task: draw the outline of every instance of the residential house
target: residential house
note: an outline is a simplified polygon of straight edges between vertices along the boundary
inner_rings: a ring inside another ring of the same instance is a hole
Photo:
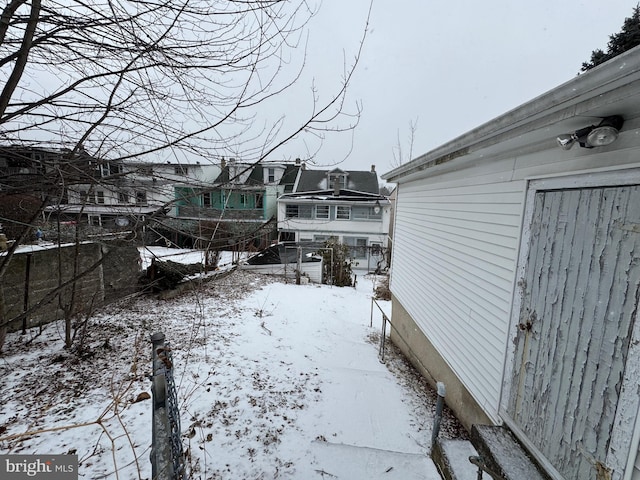
[[[380,194],[377,174],[373,165],[371,171],[348,171],[337,168],[330,170],[315,170],[301,169],[292,192],[284,194],[278,199],[278,228],[280,240],[286,241],[322,243],[332,237],[351,247],[352,257],[362,266],[375,270],[384,260],[388,241],[390,210],[390,203],[386,197]]]
[[[223,246],[251,250],[263,248],[277,238],[276,222],[277,200],[279,196],[292,190],[298,171],[301,167],[300,161],[290,162],[264,161],[257,163],[247,163],[231,159],[222,161],[219,175],[212,183],[204,188],[195,188],[191,186],[176,187],[176,217],[184,221],[189,220],[197,221],[199,236],[206,245]]]
[[[0,193],[13,195],[18,194],[24,194],[33,195],[39,198],[49,197],[52,202],[60,201],[67,202],[67,187],[82,182],[88,182],[95,177],[100,161],[83,150],[76,152],[66,148],[54,148],[37,145],[14,145],[0,145]]]
[[[100,181],[101,170],[108,166],[108,162],[96,158],[82,149],[75,151],[65,148],[53,148],[40,145],[7,145],[0,148],[0,205],[4,219],[4,230],[10,238],[22,235],[26,222],[33,222],[34,217],[44,204],[51,205],[67,204],[76,191],[83,185],[93,185]]]
[[[447,402],[467,427],[474,423],[506,424],[553,478],[559,480],[640,479],[640,319],[640,48],[635,48],[381,176],[398,184],[390,287],[392,294],[392,339],[431,382],[445,382]]]
[[[103,161],[99,166],[93,182],[74,185],[68,189],[68,203],[49,207],[48,211],[61,213],[63,220],[76,221],[110,231],[129,230],[135,226],[146,229],[146,223],[149,216],[177,215],[176,191],[186,185],[190,188],[206,188],[220,172],[219,165],[197,162],[154,162]],[[154,226],[155,233],[148,238],[163,237],[169,244],[176,233],[174,226],[163,220],[163,224]]]

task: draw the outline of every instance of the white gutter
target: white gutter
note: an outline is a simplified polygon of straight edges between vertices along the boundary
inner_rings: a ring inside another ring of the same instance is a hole
[[[572,118],[588,109],[587,102],[618,90],[624,95],[623,87],[640,80],[640,47],[637,47],[589,71],[474,129],[401,166],[382,175],[381,178],[391,183],[395,183],[401,178],[456,159],[511,139],[515,139],[533,130],[556,124],[561,121]]]

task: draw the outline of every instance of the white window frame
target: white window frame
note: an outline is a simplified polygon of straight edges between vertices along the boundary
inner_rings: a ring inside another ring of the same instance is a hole
[[[287,204],[285,207],[285,217],[289,218],[314,219],[314,210],[313,205],[305,204]],[[295,215],[294,212],[294,208],[295,210]]]
[[[338,205],[337,207],[336,205],[336,220],[351,220],[351,206]],[[346,210],[346,219],[344,213]],[[342,209],[342,213],[340,213],[341,211]]]
[[[330,218],[330,206],[328,205],[316,205],[315,210],[315,217],[316,219],[329,220]],[[320,211],[326,212],[326,215],[320,215]]]
[[[298,218],[299,212],[299,205],[295,204],[286,204],[285,207],[285,217],[288,218]],[[295,212],[294,214],[294,210],[295,208]]]

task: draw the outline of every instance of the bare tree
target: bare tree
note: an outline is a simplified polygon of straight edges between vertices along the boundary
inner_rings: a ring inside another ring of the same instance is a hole
[[[269,107],[298,83],[305,68],[308,25],[317,8],[305,0],[170,0],[157,2],[137,0],[10,0],[0,14],[0,75],[5,83],[0,93],[0,144],[9,145],[66,147],[62,153],[43,167],[37,189],[28,178],[19,186],[0,177],[0,194],[19,194],[37,190],[42,203],[26,223],[9,253],[0,261],[0,280],[5,272],[14,248],[24,240],[46,204],[64,202],[65,189],[72,185],[117,182],[123,173],[97,174],[101,167],[111,162],[136,159],[181,161],[191,158],[205,162],[232,153],[254,163],[269,157],[283,144],[303,134],[322,139],[327,132],[349,131],[356,126],[361,109],[357,103],[350,112],[345,105],[347,91],[366,35],[366,26],[356,55],[344,63],[344,75],[333,93],[322,101],[312,84],[306,115],[294,125],[286,122],[287,112],[279,112],[274,119]]]
[[[304,48],[305,25],[315,12],[308,3],[277,0],[210,1],[202,0],[159,2],[91,0],[87,1],[49,2],[14,0],[5,7],[0,21],[0,66],[6,79],[0,98],[0,122],[4,141],[50,141],[56,144],[66,144],[76,151],[84,148],[98,158],[131,158],[169,149],[207,158],[246,144],[244,159],[262,155],[290,136],[304,130],[315,132],[351,128],[354,116],[344,126],[339,126],[346,90],[342,88],[324,105],[313,104],[308,120],[291,132],[280,132],[282,116],[270,124],[262,122],[261,104],[283,93],[296,82],[304,65],[304,55],[295,69],[285,67],[294,61],[291,53]],[[353,65],[349,65],[341,87],[348,83]]]
[[[396,145],[392,150],[393,158],[392,167],[398,167],[404,163],[412,160],[413,156],[413,147],[417,128],[418,118],[417,119],[409,121],[409,131],[407,141],[407,149],[403,148],[403,143],[400,137],[400,131],[397,132],[397,141]]]

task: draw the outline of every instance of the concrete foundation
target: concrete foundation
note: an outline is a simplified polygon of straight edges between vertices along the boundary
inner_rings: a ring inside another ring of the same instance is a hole
[[[391,330],[390,338],[402,351],[405,355],[435,389],[438,381],[443,382],[446,387],[446,403],[454,412],[456,416],[469,432],[473,424],[494,424],[489,418],[461,382],[456,375],[396,298],[392,294],[392,317],[391,322],[393,326]]]

